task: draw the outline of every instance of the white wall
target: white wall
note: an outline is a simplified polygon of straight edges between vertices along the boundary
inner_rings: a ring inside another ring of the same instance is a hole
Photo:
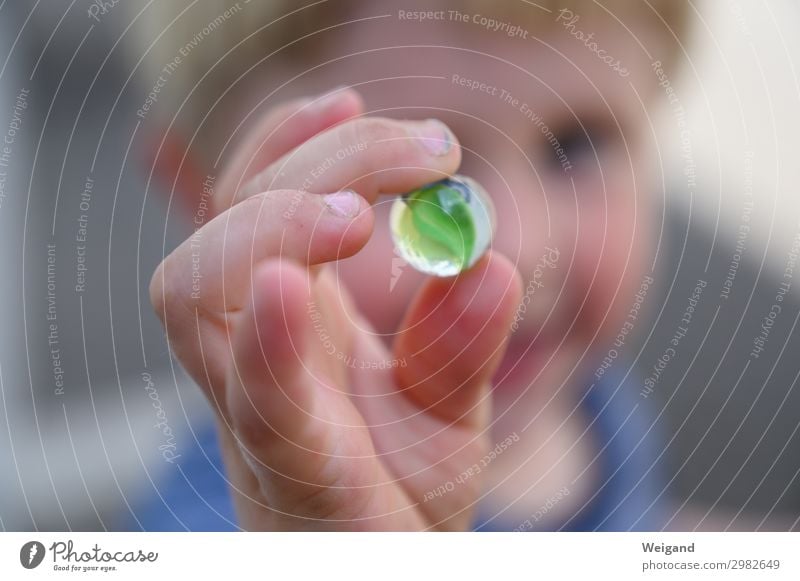
[[[746,176],[745,154],[752,150],[753,229],[747,243],[748,257],[760,263],[768,244],[769,252],[766,263],[773,274],[782,274],[793,237],[799,232],[800,208],[800,36],[797,29],[800,24],[800,6],[792,0],[715,0],[700,3],[691,58],[679,88],[681,99],[688,112],[695,160],[697,164],[697,195],[689,197],[685,188],[677,188],[675,200],[691,209],[693,214],[713,227],[719,222],[720,233],[735,235],[742,221]],[[679,175],[683,166],[676,143],[667,138],[662,152],[671,159],[672,175]],[[675,138],[674,121],[665,118],[664,135]]]

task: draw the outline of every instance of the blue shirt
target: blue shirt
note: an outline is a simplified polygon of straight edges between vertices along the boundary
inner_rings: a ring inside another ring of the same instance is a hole
[[[580,404],[590,422],[588,437],[592,437],[599,451],[594,461],[599,463],[599,489],[557,530],[572,531],[646,531],[661,530],[666,520],[660,497],[663,491],[659,468],[655,462],[661,448],[647,400],[640,396],[633,381],[625,385],[609,376],[605,376],[589,388]],[[196,438],[191,449],[184,451],[164,481],[156,483],[158,491],[131,507],[134,515],[126,528],[135,530],[141,528],[148,531],[239,531],[223,468],[221,454],[213,423],[195,432]],[[526,521],[533,525],[522,530],[539,530],[529,516],[515,515],[515,522],[480,514],[473,528],[478,531],[514,530]]]
[[[590,498],[556,530],[565,531],[660,531],[668,520],[662,499],[664,488],[660,465],[657,459],[663,450],[663,444],[647,399],[641,397],[635,381],[630,380],[624,383],[610,374],[591,385],[580,404],[590,424],[587,436],[592,437],[598,451],[593,461],[599,465],[598,488]],[[479,517],[474,529],[479,531],[528,530],[550,530],[537,527],[535,515],[515,516],[516,522],[507,522],[508,516],[494,518],[484,514]]]

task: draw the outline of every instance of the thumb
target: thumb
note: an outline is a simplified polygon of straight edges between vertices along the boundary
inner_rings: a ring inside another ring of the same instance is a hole
[[[396,369],[397,386],[421,408],[448,421],[479,423],[482,419],[478,404],[488,388],[492,376],[503,356],[514,314],[522,295],[522,283],[518,272],[510,261],[498,253],[490,253],[470,270],[454,278],[429,280],[422,288],[410,307],[395,343],[395,354],[398,359],[408,361],[407,365]]]

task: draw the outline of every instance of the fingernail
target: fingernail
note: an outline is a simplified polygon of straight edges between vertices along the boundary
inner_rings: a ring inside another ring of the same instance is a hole
[[[419,125],[418,132],[420,138],[423,146],[429,154],[437,157],[446,155],[452,148],[454,138],[448,127],[443,123],[435,119],[430,119],[423,122]]]
[[[361,206],[359,196],[351,190],[345,190],[335,193],[324,195],[324,201],[330,211],[335,215],[344,218],[353,218],[360,213]]]
[[[344,85],[340,85],[314,99],[310,107],[312,109],[316,111],[322,110],[339,101],[346,92],[348,87]]]

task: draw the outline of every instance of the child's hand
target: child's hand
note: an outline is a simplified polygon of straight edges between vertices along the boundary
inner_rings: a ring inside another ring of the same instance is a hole
[[[429,279],[410,306],[392,351],[387,350],[337,283],[332,267],[315,266],[356,254],[372,234],[373,214],[370,205],[381,192],[404,192],[455,172],[460,162],[460,148],[442,124],[356,117],[362,108],[356,93],[347,90],[312,110],[296,113],[304,104],[295,103],[270,113],[233,159],[216,195],[219,215],[166,258],[152,278],[151,299],[166,328],[173,351],[204,390],[218,413],[221,439],[240,523],[246,529],[467,529],[480,488],[477,476],[458,479],[485,455],[490,411],[488,392],[490,378],[500,359],[522,288],[515,268],[502,256],[491,254],[456,279]],[[323,196],[347,188],[359,193]],[[335,163],[319,171],[329,158]]]

